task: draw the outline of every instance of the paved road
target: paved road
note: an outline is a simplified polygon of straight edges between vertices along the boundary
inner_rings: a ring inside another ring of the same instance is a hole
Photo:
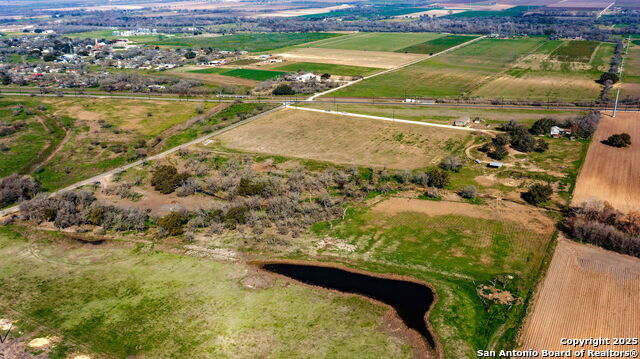
[[[349,82],[345,84],[335,88],[319,93],[313,95],[308,98],[307,101],[313,101],[317,98],[338,90],[345,88],[359,82],[381,75],[401,69],[415,64],[428,59],[441,55],[472,43],[481,39],[485,38],[487,36],[482,36],[463,43],[455,46],[442,51],[410,62],[396,67],[367,76],[361,78],[357,80]]]
[[[591,107],[565,106],[544,106],[522,105],[499,105],[480,103],[440,103],[418,102],[412,103],[388,101],[381,99],[373,104],[371,99],[361,98],[337,98],[335,99],[315,99],[312,103],[349,104],[364,104],[387,105],[413,107],[450,107],[486,109],[504,109],[527,110],[551,110],[574,111],[586,111]],[[132,99],[144,101],[172,101],[191,102],[214,103],[235,102],[235,100],[218,100],[194,98],[187,99],[172,97],[151,97],[129,96],[86,95],[77,95],[69,94],[65,97],[93,98],[104,99]],[[243,99],[242,102],[253,103],[311,103],[306,99],[292,99],[287,97],[278,99]],[[617,112],[636,112],[640,111],[640,107],[630,108],[622,108],[620,107]],[[11,93],[5,92],[0,95],[17,96],[32,96],[27,93]],[[37,97],[60,97],[54,94],[38,94]],[[592,107],[595,109],[603,110],[611,108],[604,108]]]
[[[109,176],[142,164],[147,161],[156,160],[192,145],[200,143],[218,135],[255,120],[259,118],[282,109],[285,106],[280,106],[257,115],[233,124],[214,132],[208,134],[181,145],[172,148],[168,150],[111,170],[101,174],[76,183],[51,193],[53,195],[97,182]],[[14,206],[0,211],[0,217],[2,217],[19,211],[19,206]]]

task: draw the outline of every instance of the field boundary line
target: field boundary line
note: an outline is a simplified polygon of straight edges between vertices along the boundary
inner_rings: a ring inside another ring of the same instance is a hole
[[[347,87],[359,82],[384,74],[399,70],[404,68],[418,63],[443,54],[450,52],[467,45],[480,40],[486,38],[486,36],[481,36],[475,38],[471,40],[455,46],[449,48],[442,51],[410,62],[393,68],[389,69],[367,76],[361,78],[357,80],[351,81],[345,84],[329,90],[319,93],[313,95],[309,97],[306,101],[312,101],[316,98]]]
[[[353,113],[345,112],[340,112],[328,110],[324,110],[311,108],[305,108],[289,105],[284,106],[289,109],[322,113],[363,118],[379,120],[392,122],[397,123],[411,124],[416,125],[458,130],[465,131],[476,132],[493,133],[497,133],[498,131],[478,129],[467,127],[462,127],[450,125],[446,125],[433,123],[399,119],[377,116]]]
[[[187,147],[203,142],[210,138],[221,134],[248,123],[284,108],[284,104],[277,107],[241,121],[237,122],[217,131],[205,135],[183,144],[177,146],[162,152],[113,169],[103,173],[75,183],[66,187],[59,189],[48,194],[50,196],[65,192],[70,190],[99,181],[106,177],[140,165],[149,161],[160,159]],[[0,217],[2,217],[19,211],[19,204],[13,206],[0,211]]]

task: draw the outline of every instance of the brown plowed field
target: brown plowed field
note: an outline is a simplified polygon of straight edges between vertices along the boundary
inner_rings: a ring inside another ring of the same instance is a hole
[[[623,113],[619,112],[615,119],[607,115],[603,115],[600,125],[589,148],[585,161],[577,182],[573,200],[573,204],[578,204],[591,200],[600,200],[609,202],[616,209],[624,211],[640,210],[640,113]],[[613,134],[625,132],[631,135],[632,143],[630,147],[623,149],[608,146],[600,142]]]
[[[560,344],[561,338],[604,338],[637,337],[640,333],[640,269],[640,259],[619,254],[595,247],[573,242],[560,238],[547,275],[537,290],[531,311],[520,334],[520,348],[524,350],[566,350],[570,349],[625,350],[640,349],[640,345],[623,345],[573,347]]]

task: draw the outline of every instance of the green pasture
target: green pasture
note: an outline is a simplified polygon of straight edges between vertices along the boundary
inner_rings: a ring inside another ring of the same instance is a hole
[[[357,357],[412,358],[409,345],[383,331],[383,316],[388,309],[357,297],[345,297],[320,289],[314,289],[280,279],[268,280],[265,287],[257,289],[243,285],[244,279],[254,275],[255,270],[243,264],[232,264],[161,252],[141,244],[136,247],[101,246],[85,246],[60,234],[28,231],[29,239],[20,233],[23,229],[2,227],[0,234],[0,316],[17,321],[11,336],[28,335],[37,329],[37,336],[60,336],[60,341],[48,357],[65,358],[79,353],[102,357],[204,358],[208,357],[227,358],[340,358]]]
[[[544,40],[537,38],[520,38],[518,39],[483,39],[453,51],[383,75],[377,76],[335,92],[330,96],[349,97],[389,97],[396,98],[419,97],[454,97],[469,94],[485,80],[507,68],[520,57],[535,49]]]
[[[287,72],[277,71],[262,70],[252,69],[243,69],[221,68],[208,68],[206,69],[192,70],[188,72],[194,73],[213,74],[217,74],[234,77],[249,79],[259,81],[263,81],[281,76]]]
[[[444,34],[438,33],[386,33],[362,32],[316,42],[309,45],[310,47],[352,50],[375,51],[397,51],[410,46],[422,43],[445,36]]]
[[[247,33],[228,35],[204,37],[203,36],[193,37],[185,37],[148,42],[152,45],[173,47],[197,47],[206,48],[211,47],[219,50],[259,52],[272,50],[285,47],[328,38],[336,37],[341,35],[330,33],[311,33]]]
[[[475,38],[475,36],[463,35],[448,35],[443,37],[434,39],[420,44],[416,44],[399,50],[397,52],[415,53],[426,54],[432,54],[437,53],[471,40]]]
[[[273,67],[277,70],[289,72],[296,72],[300,71],[305,72],[310,72],[320,74],[328,73],[332,75],[345,76],[355,76],[360,75],[365,76],[384,70],[382,69],[356,66],[340,65],[320,63],[302,62],[296,63],[289,63],[281,66]]]

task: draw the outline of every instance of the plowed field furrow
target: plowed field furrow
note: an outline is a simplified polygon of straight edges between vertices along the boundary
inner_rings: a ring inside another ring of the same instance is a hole
[[[547,275],[537,291],[532,307],[532,311],[527,319],[520,335],[521,349],[546,350],[568,350],[577,348],[561,344],[561,338],[595,338],[638,337],[640,331],[640,259],[622,255],[591,246],[579,244],[562,238],[560,239]],[[597,346],[588,345],[576,349],[617,350],[640,350],[640,345],[607,345]]]

